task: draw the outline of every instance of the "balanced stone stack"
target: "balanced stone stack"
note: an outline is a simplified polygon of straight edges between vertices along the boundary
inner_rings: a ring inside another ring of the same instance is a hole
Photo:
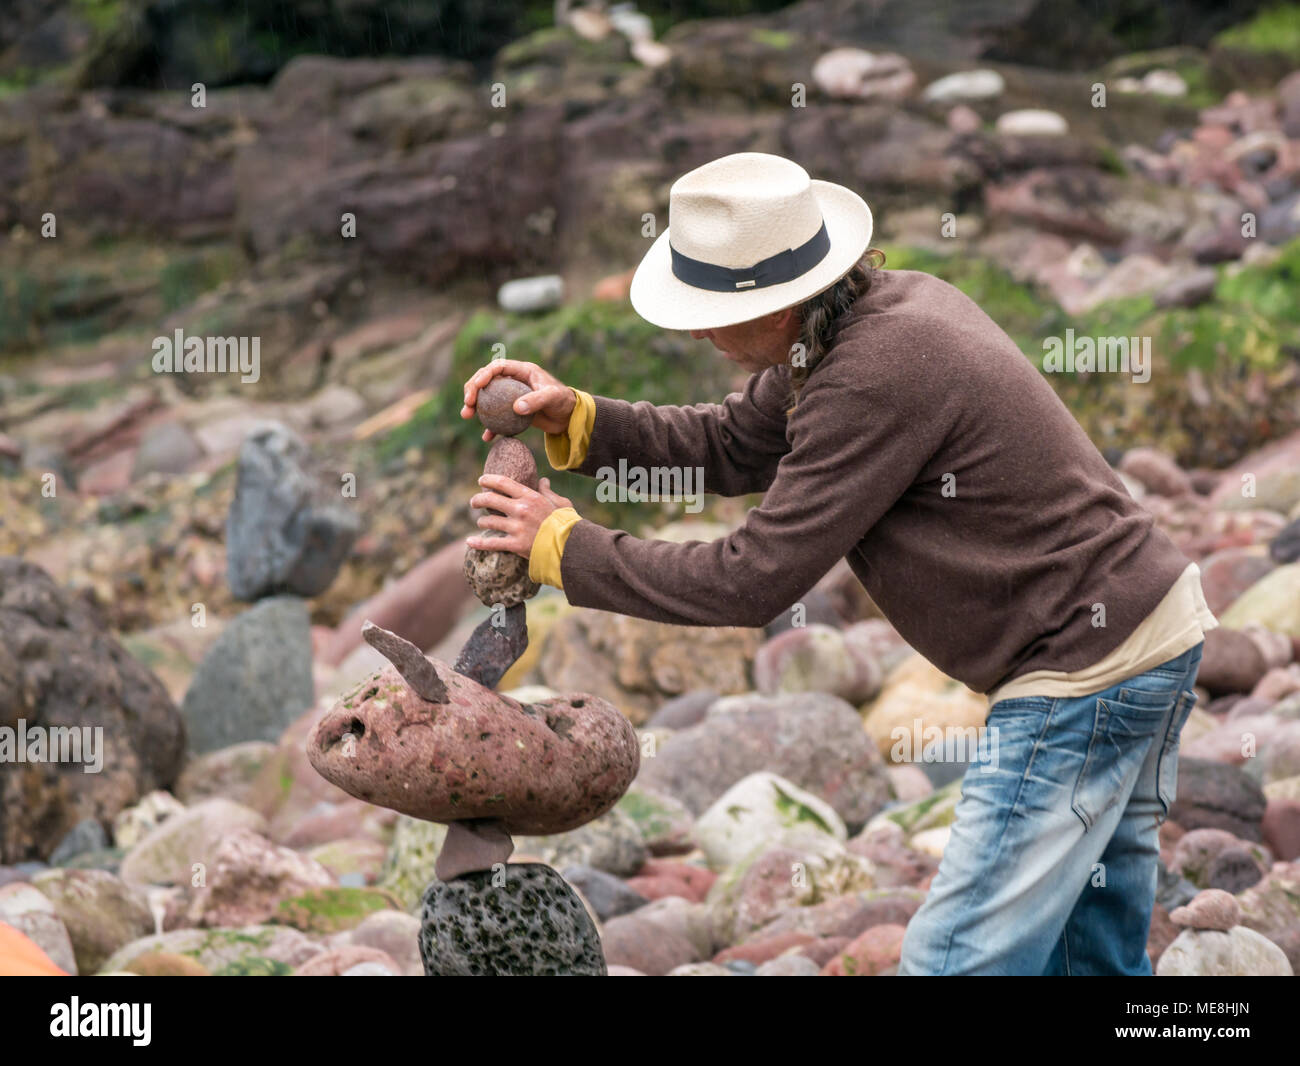
[[[186,692],[181,708],[192,752],[200,754],[245,741],[278,741],[286,728],[314,703],[310,612],[306,598],[321,594],[333,581],[360,531],[360,520],[344,503],[339,489],[317,479],[308,470],[310,454],[306,444],[284,425],[269,423],[248,435],[239,452],[235,493],[226,524],[228,579],[233,596],[256,605],[232,619],[202,660]]]
[[[453,667],[429,658],[403,638],[366,622],[362,636],[393,663],[346,695],[316,726],[306,751],[321,776],[353,795],[414,817],[447,824],[448,831],[435,866],[436,879],[424,893],[419,947],[427,976],[498,975],[603,975],[606,971],[599,935],[579,896],[552,867],[536,863],[506,865],[514,846],[511,834],[548,835],[574,830],[610,810],[631,784],[639,768],[639,747],[631,724],[614,705],[583,692],[525,704],[491,690],[528,645],[524,603],[539,589],[528,577],[527,560],[513,553],[468,549],[464,573],[482,603],[506,608],[475,628]],[[515,438],[530,422],[512,411],[513,404],[528,388],[500,377],[478,395],[479,420],[496,435],[484,472],[502,474],[537,490],[537,467],[528,448]]]

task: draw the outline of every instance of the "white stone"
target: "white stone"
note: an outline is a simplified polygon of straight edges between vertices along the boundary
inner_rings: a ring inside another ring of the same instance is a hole
[[[829,804],[778,775],[765,771],[748,775],[731,787],[702,814],[695,824],[694,837],[713,869],[726,869],[759,848],[786,841],[803,843],[812,838],[819,838],[830,844],[847,841],[847,830],[842,820]]]
[[[996,122],[996,132],[1003,134],[1021,136],[1059,136],[1068,132],[1068,124],[1062,116],[1055,112],[1043,109],[1022,109],[1003,113]]]
[[[498,303],[503,310],[510,312],[530,312],[548,310],[559,306],[564,296],[564,281],[559,275],[544,275],[508,281],[501,286],[498,293]]]
[[[1283,950],[1261,934],[1244,926],[1238,926],[1226,932],[1207,930],[1184,930],[1160,957],[1156,971],[1157,976],[1294,976],[1293,970]]]
[[[908,95],[916,86],[916,76],[907,60],[902,56],[891,53],[873,53],[857,48],[837,48],[823,54],[813,65],[812,78],[819,89],[831,97],[853,99],[881,99],[898,100]]]
[[[1001,95],[1005,89],[1005,81],[998,72],[987,69],[956,72],[932,82],[923,93],[924,99],[934,102],[951,103],[962,101],[990,99]]]

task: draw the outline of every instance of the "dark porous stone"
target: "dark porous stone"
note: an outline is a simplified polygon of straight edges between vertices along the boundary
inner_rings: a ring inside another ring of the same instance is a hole
[[[486,387],[479,391],[476,402],[476,409],[480,422],[488,429],[500,436],[515,436],[530,427],[532,420],[532,415],[520,415],[513,410],[513,403],[533,390],[525,384],[511,378],[496,377]]]
[[[529,560],[512,552],[466,548],[464,575],[476,597],[486,606],[494,606],[498,603],[506,607],[514,606],[536,595],[541,586],[529,578]],[[488,539],[504,538],[506,534],[497,530],[482,530],[479,534]]]
[[[603,976],[607,973],[598,931],[577,895],[554,869],[542,864],[511,864],[497,871],[474,872],[448,882],[434,881],[424,893],[419,948],[426,976]]]

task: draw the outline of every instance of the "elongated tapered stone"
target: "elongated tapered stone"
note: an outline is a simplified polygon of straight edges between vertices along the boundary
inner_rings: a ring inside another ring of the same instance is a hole
[[[522,655],[528,646],[528,636],[525,604],[519,603],[502,611],[502,625],[496,625],[497,612],[477,626],[463,646],[454,664],[455,671],[488,688],[495,688],[500,679]]]
[[[433,665],[417,646],[394,633],[377,626],[368,620],[362,626],[362,637],[391,662],[411,688],[421,697],[432,702],[443,703],[447,698],[447,690]]]

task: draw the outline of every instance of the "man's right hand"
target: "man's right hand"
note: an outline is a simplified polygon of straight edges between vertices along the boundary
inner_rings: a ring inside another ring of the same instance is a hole
[[[566,431],[576,403],[574,392],[552,375],[532,363],[505,359],[492,362],[475,372],[464,384],[464,402],[461,417],[467,419],[475,417],[478,392],[494,378],[500,376],[512,378],[529,386],[533,391],[520,397],[514,404],[514,410],[521,414],[531,414],[533,426],[547,433],[558,434]],[[495,437],[491,431],[484,429],[483,441],[490,441]]]

